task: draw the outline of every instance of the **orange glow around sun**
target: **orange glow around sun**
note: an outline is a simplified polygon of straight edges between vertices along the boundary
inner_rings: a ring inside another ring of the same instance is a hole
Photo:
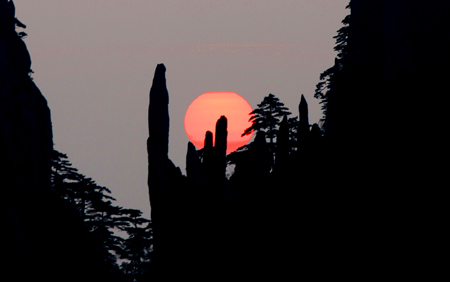
[[[215,140],[215,126],[218,119],[223,115],[227,118],[228,125],[227,154],[246,144],[250,141],[252,134],[241,137],[242,133],[253,124],[249,120],[249,113],[253,111],[249,103],[241,96],[234,92],[223,91],[219,92],[206,92],[199,96],[191,103],[186,112],[184,122],[186,134],[191,142],[199,149],[203,148],[206,131],[212,131]]]

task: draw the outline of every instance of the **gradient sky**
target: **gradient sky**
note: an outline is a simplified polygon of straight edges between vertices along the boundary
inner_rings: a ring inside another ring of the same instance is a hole
[[[171,121],[169,158],[185,172],[185,158],[188,140],[183,127],[184,114],[190,103],[200,94],[210,91],[233,91],[246,98],[254,109],[270,92],[278,97],[297,116],[301,93],[309,103],[310,123],[318,122],[322,114],[317,100],[313,96],[320,73],[333,65],[335,54],[333,37],[342,25],[341,21],[350,12],[344,8],[350,0],[75,0],[15,0],[16,17],[27,26],[25,42],[31,55],[34,81],[46,98],[51,109],[55,149],[67,154],[74,166],[83,174],[94,179],[98,184],[110,188],[119,206],[141,209],[148,218],[150,213],[147,179],[147,161],[146,140],[148,136],[147,115],[151,83],[157,63],[164,63],[167,69],[166,75],[170,101],[169,108]]]

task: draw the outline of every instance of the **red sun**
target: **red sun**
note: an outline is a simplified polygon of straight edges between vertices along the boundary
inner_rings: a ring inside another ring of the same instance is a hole
[[[222,115],[226,117],[228,125],[227,154],[246,144],[250,141],[252,134],[241,137],[242,133],[253,124],[249,120],[249,113],[253,111],[249,103],[241,96],[234,92],[222,91],[220,92],[206,92],[199,96],[191,103],[186,112],[184,122],[186,134],[191,142],[199,149],[203,148],[206,131],[211,131],[215,135],[215,126],[217,121]]]

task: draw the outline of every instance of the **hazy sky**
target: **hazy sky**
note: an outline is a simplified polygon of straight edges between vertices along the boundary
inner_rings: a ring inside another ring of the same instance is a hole
[[[109,188],[120,206],[141,209],[148,218],[150,209],[147,182],[147,161],[146,140],[148,136],[147,115],[151,83],[157,63],[164,63],[167,69],[166,76],[170,99],[170,157],[184,172],[186,150],[188,140],[183,127],[184,114],[190,103],[200,94],[210,91],[234,91],[247,99],[254,109],[270,92],[279,98],[297,116],[300,97],[303,93],[309,103],[310,123],[318,122],[322,114],[317,100],[313,96],[320,73],[333,65],[335,54],[333,37],[342,25],[341,20],[350,12],[344,8],[350,0],[75,0],[14,0],[17,18],[27,25],[25,42],[31,55],[34,81],[45,96],[51,109],[55,149],[67,154],[74,166],[83,174],[94,179],[98,184]]]

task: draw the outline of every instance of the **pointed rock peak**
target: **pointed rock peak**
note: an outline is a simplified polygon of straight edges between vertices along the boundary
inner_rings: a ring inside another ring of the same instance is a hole
[[[11,1],[5,0],[0,0],[0,14],[1,16],[5,16],[10,18],[14,18],[15,14],[15,6],[12,0]]]
[[[227,143],[227,134],[228,136],[227,127],[227,120],[225,116],[221,116],[218,120],[216,124],[215,140],[215,144],[214,145],[219,154],[224,156],[226,155]]]
[[[152,152],[158,154],[167,154],[163,157],[167,158],[170,120],[168,111],[169,95],[166,85],[165,72],[165,66],[162,64],[158,64],[156,68],[155,73],[150,91],[150,99],[148,115],[148,121],[150,137],[148,145]]]
[[[211,131],[207,131],[205,135],[204,146],[205,150],[208,150],[212,148],[213,146],[213,135]]]
[[[164,64],[158,64],[156,68],[151,88],[150,93],[151,102],[155,102],[160,105],[168,105],[169,101],[168,92],[166,85],[165,71],[166,71]]]
[[[196,152],[196,149],[194,145],[190,142],[188,142],[188,155],[190,151],[191,152]]]
[[[308,116],[308,105],[305,98],[303,94],[301,96],[301,100],[299,105],[300,123],[307,123],[309,127]]]
[[[164,64],[160,63],[162,64],[158,64],[156,68],[156,73],[165,73],[166,69]]]
[[[164,65],[165,64],[158,64],[156,68],[153,82],[155,83],[155,80],[164,79],[165,79],[165,75],[166,69]]]
[[[305,98],[303,94],[302,93],[301,98],[300,105],[302,105],[302,103],[307,105],[306,99]]]
[[[227,127],[227,118],[225,116],[221,116],[218,120],[216,124],[216,129],[217,127],[224,128],[226,129]]]

